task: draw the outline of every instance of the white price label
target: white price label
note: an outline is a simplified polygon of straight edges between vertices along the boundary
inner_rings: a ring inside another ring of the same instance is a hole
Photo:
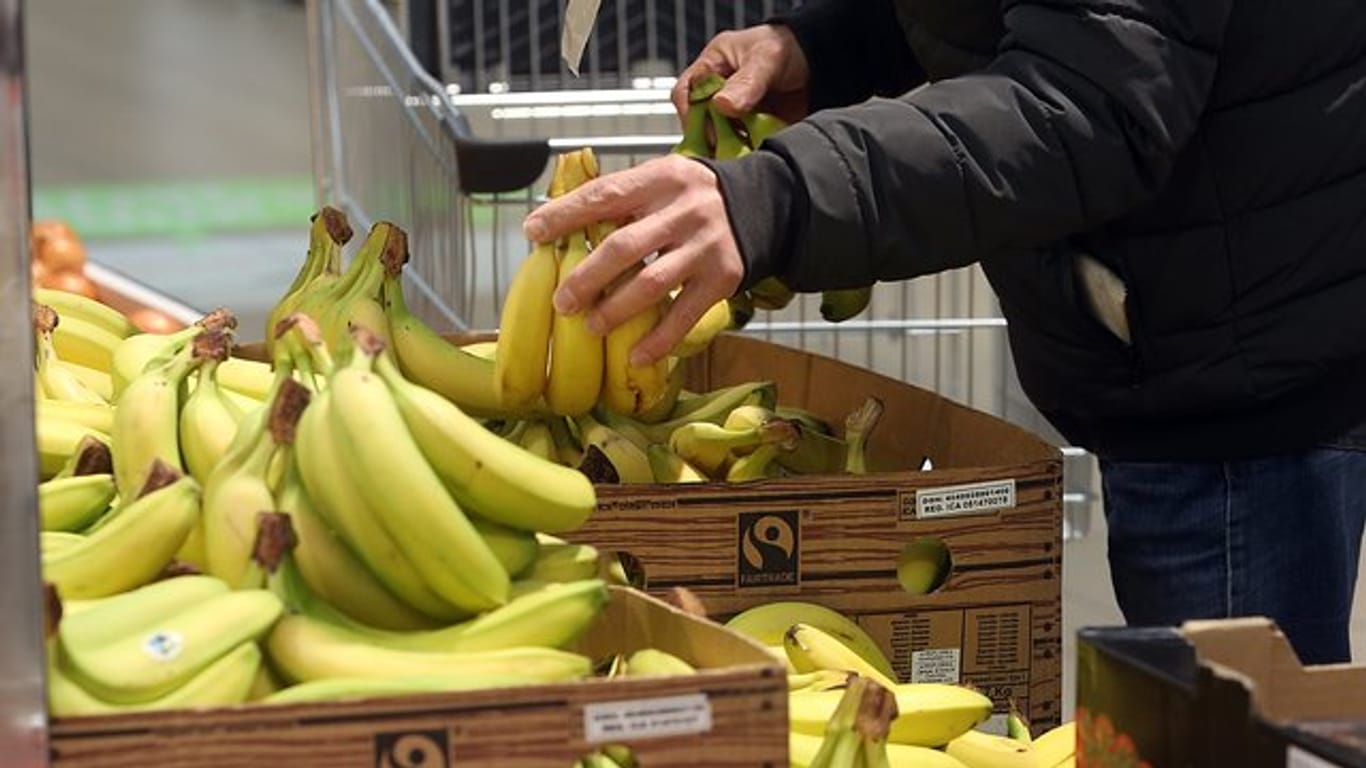
[[[959,683],[961,651],[956,648],[941,648],[916,651],[912,653],[912,666],[911,683],[938,683],[955,684]]]
[[[160,662],[168,662],[177,658],[182,653],[184,641],[180,633],[170,630],[154,632],[145,639],[142,646],[144,652],[153,659]]]
[[[987,513],[1016,507],[1016,487],[1015,480],[1007,480],[967,484],[922,490],[917,491],[915,498],[915,511],[917,519],[927,519]]]
[[[1294,745],[1288,745],[1286,756],[1286,768],[1341,768],[1339,764],[1322,758]]]
[[[588,743],[602,743],[625,739],[636,739],[706,733],[712,729],[712,711],[708,697],[704,694],[689,694],[677,696],[609,702],[586,705],[584,709],[584,726],[585,738]]]

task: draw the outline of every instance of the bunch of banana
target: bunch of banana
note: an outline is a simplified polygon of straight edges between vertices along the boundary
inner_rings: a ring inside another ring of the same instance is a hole
[[[844,690],[838,693],[839,701],[824,728],[823,737],[814,754],[807,759],[805,755],[792,755],[792,763],[813,768],[889,768],[891,764],[887,748],[889,726],[898,714],[898,703],[888,690],[876,682],[857,676],[851,676]]]
[[[337,280],[341,272],[342,247],[353,237],[353,231],[345,215],[341,211],[325,205],[309,219],[311,223],[309,245],[304,263],[285,293],[272,309],[267,318],[266,350],[268,356],[273,356],[276,336],[274,330],[283,319],[294,312],[308,293],[316,292]]]
[[[281,615],[282,605],[274,595],[264,590],[230,591],[226,584],[207,576],[181,576],[157,581],[124,593],[76,604],[66,600],[68,611],[63,615],[62,602],[49,590],[48,698],[52,713],[59,717],[151,710],[234,705],[246,700],[261,667],[262,655],[258,642]]]

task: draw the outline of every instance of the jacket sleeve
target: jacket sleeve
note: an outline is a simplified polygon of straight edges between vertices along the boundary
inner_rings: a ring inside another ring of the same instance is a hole
[[[789,27],[808,61],[810,111],[855,104],[876,95],[897,96],[922,82],[926,77],[911,51],[891,0],[811,0],[769,21]]]
[[[1195,132],[1215,75],[1218,53],[1232,0],[1016,0],[1003,3],[1006,34],[995,61],[977,72],[923,86],[897,99],[873,98],[859,105],[818,113],[767,140],[763,149],[737,161],[714,165],[729,210],[759,192],[781,190],[765,220],[731,213],[751,284],[766,275],[777,275],[796,290],[820,290],[908,278],[967,264],[1004,250],[1037,246],[1096,227],[1150,199],[1160,190],[1178,153]]]

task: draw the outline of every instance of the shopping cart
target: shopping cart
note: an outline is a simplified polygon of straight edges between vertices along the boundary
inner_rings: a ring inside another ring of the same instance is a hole
[[[441,331],[494,330],[509,279],[528,250],[519,224],[546,188],[552,152],[592,146],[607,172],[667,151],[678,140],[676,119],[668,99],[669,77],[653,74],[615,78],[612,85],[629,87],[516,90],[510,82],[478,77],[484,93],[437,81],[420,66],[379,0],[309,0],[314,168],[318,200],[342,207],[362,231],[375,220],[392,220],[409,231],[412,256],[405,282],[415,311]],[[996,298],[979,268],[972,267],[911,281],[876,286],[868,310],[853,320],[831,325],[819,317],[819,295],[801,296],[782,311],[762,312],[741,332],[839,359],[908,381],[1058,440],[1019,388]],[[1088,530],[1097,477],[1093,459],[1080,449],[1066,448],[1065,536],[1081,536]]]

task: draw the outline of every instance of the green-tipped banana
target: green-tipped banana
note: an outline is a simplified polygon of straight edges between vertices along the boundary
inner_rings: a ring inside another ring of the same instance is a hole
[[[340,273],[342,247],[353,237],[353,232],[343,212],[329,206],[323,206],[311,219],[309,247],[305,261],[295,279],[269,314],[266,324],[266,347],[268,356],[273,354],[275,337],[273,331],[279,322],[294,311],[302,300],[307,289],[316,289],[315,281],[323,277],[333,281]]]
[[[48,480],[40,484],[38,490],[38,497],[41,527],[43,531],[79,531],[89,526],[105,512],[115,497],[116,491],[112,475],[106,474],[95,474]]]
[[[834,323],[843,322],[852,318],[863,312],[869,305],[872,293],[872,286],[852,289],[833,289],[822,292],[822,301],[820,307],[820,313],[825,320]]]

